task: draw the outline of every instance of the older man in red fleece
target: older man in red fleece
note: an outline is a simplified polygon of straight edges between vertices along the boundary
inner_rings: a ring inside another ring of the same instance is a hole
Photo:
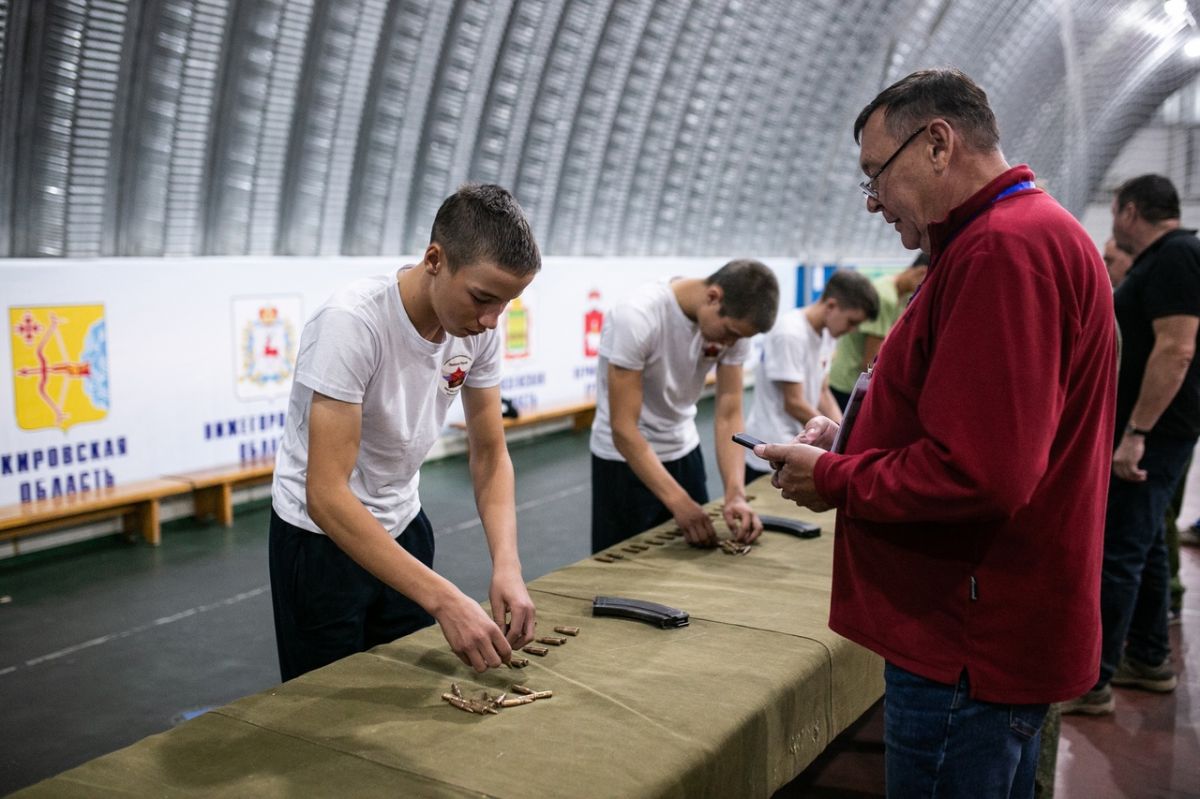
[[[828,419],[813,419],[795,442],[757,448],[778,470],[774,479],[784,496],[810,508],[838,508],[830,627],[886,658],[885,744],[889,796],[1032,796],[1040,727],[1049,704],[1079,695],[1095,683],[1100,642],[1099,581],[1114,413],[1116,355],[1111,287],[1095,246],[1077,221],[1037,185],[1028,166],[1009,167],[999,147],[998,127],[983,90],[957,70],[915,72],[887,89],[866,106],[855,123],[867,210],[895,226],[905,247],[930,253],[928,276],[885,342],[868,381],[857,417],[830,453],[838,427]]]

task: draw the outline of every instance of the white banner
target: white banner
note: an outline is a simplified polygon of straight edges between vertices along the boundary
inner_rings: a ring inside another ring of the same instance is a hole
[[[201,259],[0,260],[0,279],[9,327],[9,346],[0,346],[0,369],[8,386],[0,388],[0,503],[4,504],[229,464],[274,453],[282,430],[302,324],[337,288],[359,277],[392,272],[412,258],[211,258]],[[585,258],[546,258],[543,269],[518,303],[512,304],[501,321],[504,361],[502,393],[525,410],[572,403],[594,396],[596,352],[603,313],[643,283],[676,275],[705,277],[728,258]],[[765,260],[778,274],[784,306],[796,296],[796,259]],[[460,404],[449,421],[462,420]]]

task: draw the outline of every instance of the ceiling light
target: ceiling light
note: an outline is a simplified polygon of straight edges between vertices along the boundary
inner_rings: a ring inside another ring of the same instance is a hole
[[[1200,36],[1194,36],[1187,41],[1182,49],[1185,56],[1191,59],[1195,59],[1200,58]]]

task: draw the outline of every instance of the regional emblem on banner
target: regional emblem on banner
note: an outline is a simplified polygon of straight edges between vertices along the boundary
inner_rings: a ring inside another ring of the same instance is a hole
[[[296,295],[279,297],[241,298],[233,300],[234,338],[236,373],[236,397],[241,400],[268,399],[286,395],[290,390],[296,362],[301,314],[301,298]]]
[[[12,352],[15,407],[18,426],[26,430],[58,428],[64,431],[76,424],[104,419],[110,407],[106,325],[103,304],[45,307],[9,307],[9,317]]]

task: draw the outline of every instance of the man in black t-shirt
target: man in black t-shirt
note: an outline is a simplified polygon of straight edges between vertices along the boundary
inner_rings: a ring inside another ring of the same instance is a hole
[[[1156,175],[1145,175],[1128,181],[1117,190],[1112,207],[1115,243],[1136,255],[1132,266],[1113,296],[1123,344],[1118,379],[1115,447],[1107,511],[1101,593],[1103,636],[1099,681],[1091,692],[1063,707],[1063,712],[1110,713],[1114,708],[1110,684],[1161,692],[1173,691],[1177,681],[1170,659],[1168,635],[1169,573],[1163,519],[1174,490],[1183,476],[1200,432],[1200,366],[1194,358],[1200,326],[1200,243],[1193,230],[1181,229],[1179,197],[1169,179]]]

